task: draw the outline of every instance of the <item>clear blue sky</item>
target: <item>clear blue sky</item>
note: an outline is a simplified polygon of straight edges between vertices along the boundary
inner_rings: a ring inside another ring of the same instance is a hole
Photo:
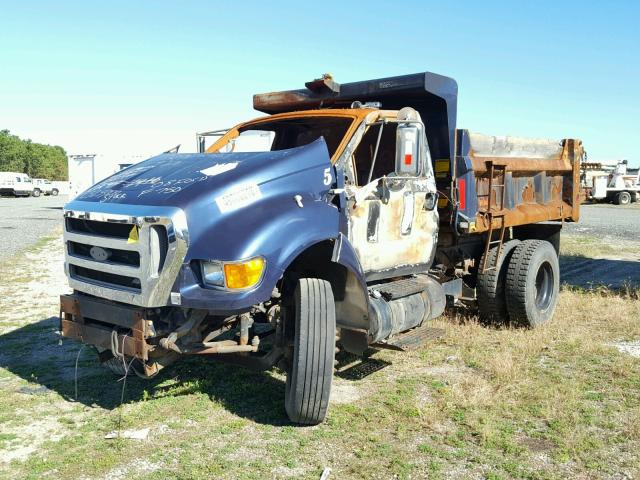
[[[459,127],[485,133],[557,138],[582,137],[592,160],[626,158],[639,165],[640,117],[640,2],[628,1],[597,2],[559,1],[517,2],[411,2],[246,2],[131,2],[61,2],[0,2],[0,127],[34,140],[63,145],[70,153],[96,153],[150,155],[182,142],[188,152],[195,148],[194,132],[225,127],[254,116],[251,94],[258,92],[302,87],[305,81],[330,71],[339,83],[429,70],[456,78],[459,85]]]

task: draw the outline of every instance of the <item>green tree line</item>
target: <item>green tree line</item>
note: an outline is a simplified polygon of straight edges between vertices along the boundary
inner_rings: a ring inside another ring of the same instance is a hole
[[[10,134],[9,130],[0,130],[0,171],[6,171],[26,173],[32,178],[44,178],[52,180],[68,180],[68,168],[66,151],[61,147],[46,145],[22,139],[15,135]]]

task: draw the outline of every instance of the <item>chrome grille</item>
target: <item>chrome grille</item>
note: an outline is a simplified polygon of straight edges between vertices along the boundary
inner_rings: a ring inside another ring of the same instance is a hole
[[[117,211],[101,212],[71,209],[65,210],[65,268],[71,288],[106,299],[147,307],[167,305],[171,289],[186,254],[188,243],[188,236],[185,216],[181,209],[166,209],[142,206],[138,208],[145,216],[133,216],[124,212],[118,213],[117,208],[127,211],[135,210],[137,206],[118,206],[99,204],[103,208],[108,207]],[[70,207],[77,203],[92,205],[85,202],[73,202]]]

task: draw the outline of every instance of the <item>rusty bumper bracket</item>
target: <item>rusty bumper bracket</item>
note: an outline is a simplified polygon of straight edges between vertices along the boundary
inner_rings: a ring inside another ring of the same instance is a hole
[[[160,369],[156,362],[149,363],[149,353],[154,350],[154,346],[147,343],[146,339],[150,333],[150,323],[144,317],[144,310],[134,307],[127,307],[96,299],[75,294],[60,296],[60,328],[61,336],[95,346],[105,350],[112,350],[112,340],[116,341],[120,352],[126,356],[139,359],[144,367],[144,374],[148,376],[154,375]],[[121,334],[116,333],[113,339],[114,332],[119,327],[130,329],[130,333]],[[113,325],[111,329],[103,324]],[[91,320],[98,321],[93,324]]]

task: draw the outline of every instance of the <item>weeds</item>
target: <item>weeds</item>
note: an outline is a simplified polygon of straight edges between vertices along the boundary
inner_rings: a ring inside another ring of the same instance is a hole
[[[317,478],[324,467],[332,467],[332,478],[438,478],[547,479],[640,476],[640,360],[616,350],[614,342],[640,339],[640,302],[637,289],[630,287],[626,290],[563,288],[554,322],[535,330],[480,324],[473,315],[440,318],[433,325],[446,331],[444,337],[420,350],[407,353],[380,350],[372,358],[387,366],[358,381],[335,377],[336,393],[343,387],[358,391],[354,398],[332,403],[327,422],[314,428],[289,425],[283,406],[284,385],[282,372],[256,373],[198,358],[189,358],[165,370],[149,382],[131,378],[120,409],[120,384],[98,366],[86,348],[79,357],[78,402],[74,402],[73,368],[79,345],[67,342],[58,348],[55,335],[56,293],[61,288],[50,271],[43,278],[55,292],[32,306],[28,314],[21,314],[12,292],[0,299],[5,320],[0,321],[0,415],[0,478],[198,478]],[[60,242],[56,239],[0,268],[9,273],[23,270],[30,262],[60,259]],[[149,440],[104,440],[104,434],[114,429],[122,412],[122,428],[151,428]],[[8,292],[9,277],[2,275],[0,286]]]

